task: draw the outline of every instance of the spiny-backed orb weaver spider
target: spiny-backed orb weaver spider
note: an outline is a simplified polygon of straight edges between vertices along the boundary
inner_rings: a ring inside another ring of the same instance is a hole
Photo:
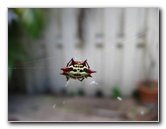
[[[79,81],[83,81],[84,79],[88,77],[92,77],[91,74],[92,73],[96,73],[96,71],[91,70],[89,64],[88,65],[87,60],[83,61],[84,62],[78,61],[74,61],[73,58],[66,64],[68,65],[64,68],[61,68],[62,71],[63,69],[63,73],[61,73],[61,75],[65,75],[67,80],[67,82],[70,78],[73,79],[78,79]]]

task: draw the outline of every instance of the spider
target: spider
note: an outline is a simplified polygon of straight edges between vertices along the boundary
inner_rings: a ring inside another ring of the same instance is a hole
[[[91,70],[89,64],[88,65],[87,60],[81,61],[83,62],[79,61],[74,61],[73,57],[67,64],[65,68],[62,68],[60,69],[64,71],[60,74],[63,75],[65,75],[67,80],[67,82],[70,78],[72,79],[76,79],[80,81],[82,81],[86,78],[88,77],[92,77],[91,74],[92,73],[96,73],[96,71]]]

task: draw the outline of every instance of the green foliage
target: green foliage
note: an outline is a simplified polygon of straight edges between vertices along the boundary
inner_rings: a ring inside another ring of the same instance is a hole
[[[117,86],[116,86],[112,88],[112,94],[114,98],[116,98],[120,96],[121,96],[121,92],[119,87]]]
[[[78,89],[77,93],[79,97],[80,96],[84,96],[85,94],[83,90],[84,89]]]
[[[17,8],[13,10],[15,11],[14,12],[19,16],[19,19],[23,27],[24,27],[30,37],[31,36],[33,38],[37,37],[42,28],[43,24],[43,21],[44,9],[36,8],[37,9],[33,8]]]
[[[152,82],[148,80],[146,81],[145,81],[143,85],[149,88],[156,88],[156,85]]]
[[[23,43],[22,38],[23,40],[23,36],[27,38],[34,38],[38,36],[41,31],[43,24],[44,9],[25,8],[11,8],[13,9],[9,9],[17,16],[17,19],[12,21],[9,25],[8,28],[8,78],[10,79],[12,75],[12,70],[13,66],[19,62],[21,62],[29,59],[30,48],[28,44]],[[9,15],[11,15],[10,13]]]
[[[70,91],[69,94],[70,97],[72,97],[76,95],[77,94],[73,91]]]

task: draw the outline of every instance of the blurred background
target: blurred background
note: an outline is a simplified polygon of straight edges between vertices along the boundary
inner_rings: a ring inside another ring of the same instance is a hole
[[[158,121],[158,96],[159,40],[159,12],[158,8],[53,8],[9,8],[8,11],[8,111],[9,121],[111,121]],[[93,78],[84,79],[82,82],[70,79],[67,83],[65,76],[60,75],[61,71],[60,68],[64,68],[71,59],[84,61],[83,60],[87,59],[91,69],[98,72],[91,75]]]

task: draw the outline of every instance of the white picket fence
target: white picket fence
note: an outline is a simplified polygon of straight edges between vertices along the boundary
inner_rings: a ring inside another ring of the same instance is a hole
[[[57,92],[64,88],[68,91],[76,91],[82,87],[86,94],[87,95],[93,96],[98,88],[107,96],[111,95],[111,89],[115,86],[119,86],[123,95],[131,95],[132,91],[136,88],[136,82],[147,77],[154,79],[158,79],[159,53],[159,12],[158,8],[94,8],[84,9],[81,21],[81,28],[83,40],[80,39],[78,35],[78,28],[79,24],[78,19],[80,15],[80,9],[76,8],[64,8],[59,9],[49,9],[47,13],[46,24],[45,29],[39,39],[28,41],[33,49],[32,53],[35,61],[30,65],[36,67],[32,70],[26,69],[26,85],[28,93],[43,92],[48,88],[50,88],[52,92]],[[91,69],[96,70],[97,73],[92,74],[93,78],[88,78],[81,82],[77,80],[70,80],[68,85],[66,87],[66,78],[58,73],[61,72],[60,68],[65,67],[71,58],[82,60],[87,59]],[[90,85],[92,81],[95,81],[99,85]]]

